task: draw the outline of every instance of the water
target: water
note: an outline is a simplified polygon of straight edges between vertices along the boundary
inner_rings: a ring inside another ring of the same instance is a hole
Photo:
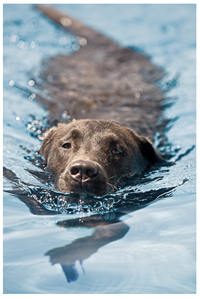
[[[174,166],[164,167],[149,174],[139,183],[104,199],[104,212],[107,205],[111,209],[114,202],[118,202],[118,206],[130,203],[134,207],[129,215],[115,215],[103,213],[102,218],[109,217],[112,225],[105,227],[112,234],[112,229],[117,232],[114,237],[105,241],[105,237],[97,250],[95,246],[94,237],[104,233],[105,226],[89,227],[89,216],[93,214],[90,208],[88,212],[78,203],[70,210],[76,212],[70,214],[66,207],[59,209],[63,214],[58,214],[51,201],[52,196],[47,197],[46,206],[35,205],[44,190],[52,186],[47,186],[26,169],[38,171],[41,165],[40,158],[36,153],[42,142],[35,136],[40,136],[39,129],[44,128],[47,112],[34,101],[34,94],[38,91],[32,79],[37,77],[38,83],[42,60],[58,55],[73,52],[74,38],[45,18],[29,4],[17,5],[4,5],[4,159],[3,163],[6,168],[10,169],[24,182],[33,187],[27,187],[28,197],[23,194],[14,195],[5,191],[11,190],[11,183],[4,179],[4,294],[19,294],[23,293],[44,294],[97,294],[135,294],[168,293],[192,294],[196,292],[196,163],[195,142],[196,134],[195,121],[196,111],[195,77],[196,54],[195,37],[195,5],[67,5],[59,4],[54,6],[79,19],[117,41],[123,46],[134,47],[148,54],[153,62],[163,67],[167,74],[160,84],[165,88],[170,84],[175,86],[166,93],[168,101],[175,103],[164,110],[165,116],[172,120],[166,131],[169,144],[168,150],[175,154],[172,160],[178,160]],[[74,266],[66,266],[68,257],[75,255]],[[80,216],[86,224],[88,219],[88,227],[81,226]],[[157,146],[159,142],[156,134],[154,142]],[[82,263],[76,260],[76,256],[83,259]],[[94,252],[88,253],[90,247]],[[97,209],[100,205],[97,198]],[[74,280],[68,283],[69,277]],[[29,208],[26,204],[29,199]],[[95,219],[98,225],[100,220]]]

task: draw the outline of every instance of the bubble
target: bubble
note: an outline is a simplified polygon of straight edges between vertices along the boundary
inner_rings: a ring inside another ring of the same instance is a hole
[[[16,118],[17,121],[20,121],[20,117],[18,115]]]
[[[73,43],[72,47],[74,51],[75,50],[76,51],[80,49],[80,45],[76,43]]]
[[[51,82],[53,81],[53,76],[52,75],[48,75],[47,78],[48,81]]]
[[[24,41],[20,40],[17,44],[18,48],[22,49],[23,47],[24,49]]]
[[[11,41],[9,42],[17,43],[19,40],[19,36],[14,34],[12,35],[11,35],[9,39]]]
[[[36,44],[33,40],[30,44],[30,48],[32,49],[36,47]]]
[[[70,18],[66,17],[62,17],[60,20],[60,23],[65,27],[70,27],[72,24],[72,20]]]
[[[83,37],[79,37],[78,40],[80,45],[82,46],[86,46],[87,44],[87,39]]]
[[[173,27],[169,25],[166,27],[166,33],[169,34],[173,34],[175,31],[174,27]]]
[[[61,116],[63,119],[68,119],[68,112],[66,111],[64,111]]]
[[[26,125],[28,130],[29,130],[32,136],[37,138],[41,140],[43,139],[43,136],[45,132],[48,128],[47,120],[48,119],[44,118],[41,120],[34,119],[31,123],[29,123]]]
[[[37,138],[42,141],[44,138],[44,136],[40,135],[38,135]]]
[[[13,86],[15,84],[14,80],[10,80],[9,83],[10,86]]]
[[[59,43],[62,45],[68,44],[67,43],[68,41],[66,37],[62,37],[59,39]]]
[[[31,79],[31,81],[30,79],[28,83],[30,86],[34,86],[35,85],[35,81]]]
[[[32,41],[30,45],[30,49],[37,50],[39,49],[39,45],[33,41]]]
[[[36,94],[34,93],[33,93],[29,96],[29,100],[32,100],[36,98]]]
[[[141,95],[138,91],[135,95],[135,96],[138,100],[141,96]]]

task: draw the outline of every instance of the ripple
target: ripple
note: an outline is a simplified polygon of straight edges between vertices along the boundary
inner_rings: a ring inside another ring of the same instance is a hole
[[[29,187],[28,190],[26,185],[26,189],[28,192],[28,196],[34,200],[41,204],[48,210],[57,212],[63,214],[91,213],[105,213],[110,212],[116,209],[123,208],[139,209],[149,204],[157,199],[158,200],[167,197],[171,195],[175,188],[175,187],[164,188],[152,189],[142,192],[135,192],[135,186],[130,186],[126,187],[112,194],[106,195],[102,197],[93,197],[85,194],[81,195],[70,193],[68,194],[59,192],[50,188],[46,189],[39,187]]]

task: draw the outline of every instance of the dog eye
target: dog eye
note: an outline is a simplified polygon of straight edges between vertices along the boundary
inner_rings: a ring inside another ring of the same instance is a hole
[[[120,152],[120,151],[116,149],[112,149],[111,153],[112,151],[112,154],[117,155],[122,154],[122,152]]]
[[[71,143],[65,143],[61,146],[66,149],[70,149],[71,147]]]

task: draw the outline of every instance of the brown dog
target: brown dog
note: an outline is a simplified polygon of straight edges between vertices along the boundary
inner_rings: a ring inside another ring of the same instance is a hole
[[[52,128],[45,138],[40,152],[46,160],[48,169],[55,175],[56,188],[63,192],[87,193],[93,195],[103,195],[116,189],[124,177],[138,173],[161,160],[149,140],[136,134],[131,130],[136,130],[138,134],[152,138],[163,122],[158,122],[161,118],[163,96],[156,83],[162,77],[162,70],[152,65],[148,58],[142,54],[130,49],[124,49],[108,38],[85,26],[78,21],[71,18],[51,7],[45,6],[36,6],[40,11],[55,22],[74,33],[77,37],[77,42],[80,49],[69,56],[59,56],[50,60],[48,65],[41,74],[45,82],[45,88],[52,100],[48,101],[40,96],[39,101],[45,103],[49,113],[49,123],[53,124],[66,121],[62,117],[63,113],[68,116],[68,121],[74,118],[79,120]]]
[[[70,30],[76,35],[80,48],[69,56],[59,56],[51,59],[48,65],[42,72],[43,85],[39,85],[44,92],[37,95],[37,99],[44,104],[49,113],[48,123],[52,126],[60,122],[68,121],[74,118],[79,119],[67,124],[60,124],[49,130],[44,138],[40,153],[44,156],[48,168],[54,176],[56,188],[63,192],[81,193],[100,196],[115,191],[117,187],[122,187],[121,183],[126,176],[132,176],[153,165],[165,163],[156,152],[148,139],[140,136],[147,136],[153,140],[155,132],[161,133],[166,123],[162,120],[163,96],[156,83],[161,77],[162,71],[151,64],[150,60],[142,54],[130,49],[124,49],[111,40],[51,7],[39,5],[38,9],[58,24]],[[129,229],[128,224],[120,219],[123,215],[144,207],[158,198],[167,196],[176,187],[154,189],[140,192],[131,192],[125,204],[121,197],[107,208],[103,205],[96,208],[96,200],[80,197],[77,202],[73,200],[77,197],[65,195],[64,200],[54,191],[30,185],[23,181],[9,169],[4,168],[4,175],[13,185],[12,193],[28,206],[31,212],[36,215],[54,215],[60,213],[85,211],[85,204],[88,211],[100,213],[96,215],[90,214],[85,217],[81,214],[80,218],[66,218],[56,223],[61,227],[93,227],[93,234],[76,239],[70,244],[67,235],[67,245],[50,249],[47,253],[52,264],[60,263],[68,282],[78,280],[78,273],[75,266],[78,260],[81,264],[100,248],[111,242],[116,241],[125,236]],[[44,186],[49,178],[49,174],[43,177],[44,172],[28,171],[38,177]],[[36,160],[31,160],[34,165],[38,164],[38,156]],[[40,96],[47,91],[48,97]],[[78,210],[73,206],[77,204]],[[108,212],[103,215],[104,210]],[[65,205],[60,205],[59,201]]]
[[[47,133],[42,146],[40,152],[44,157],[46,161],[48,169],[55,175],[55,181],[57,189],[63,192],[86,193],[99,196],[103,195],[109,192],[113,192],[117,188],[120,181],[127,176],[136,174],[147,168],[147,166],[161,162],[161,159],[155,151],[151,143],[147,138],[141,137],[128,128],[119,124],[113,122],[102,120],[92,120],[82,120],[74,121],[68,124],[59,124],[58,127],[54,127]]]

